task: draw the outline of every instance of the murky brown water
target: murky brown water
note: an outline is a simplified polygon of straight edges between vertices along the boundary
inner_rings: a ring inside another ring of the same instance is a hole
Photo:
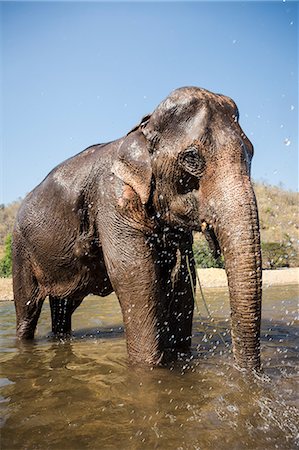
[[[222,290],[206,290],[206,296],[214,321],[208,320],[200,297],[198,302],[203,318],[196,311],[194,320],[193,357],[191,362],[181,361],[173,367],[155,369],[130,367],[127,363],[126,349],[119,306],[114,294],[104,299],[93,297],[87,298],[74,314],[74,339],[64,342],[55,342],[49,338],[50,316],[48,304],[44,305],[35,343],[22,345],[16,343],[14,308],[12,302],[1,303],[1,346],[0,351],[2,395],[0,404],[2,411],[1,449],[170,449],[237,449],[297,449],[299,416],[296,406],[298,399],[298,386],[296,382],[296,363],[298,369],[298,330],[296,326],[298,291],[297,286],[269,287],[264,290],[262,336],[262,356],[266,378],[250,380],[234,369],[230,349],[225,346],[217,333],[219,331],[226,342],[231,341],[227,332],[229,310],[227,293]]]

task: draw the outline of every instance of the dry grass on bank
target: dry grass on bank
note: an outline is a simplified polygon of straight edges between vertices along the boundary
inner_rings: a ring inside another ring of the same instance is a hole
[[[299,207],[299,193],[286,191],[278,187],[266,185],[266,184],[255,183],[254,187],[257,199],[260,219],[261,236],[262,242],[283,242],[290,239],[293,244],[298,246],[299,234]]]

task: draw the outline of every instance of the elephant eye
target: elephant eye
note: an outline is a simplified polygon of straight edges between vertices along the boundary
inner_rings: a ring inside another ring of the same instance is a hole
[[[200,155],[198,148],[192,146],[187,149],[182,153],[180,154],[179,161],[180,166],[186,171],[194,176],[198,177],[198,178],[202,176],[204,170],[205,164],[204,158]]]

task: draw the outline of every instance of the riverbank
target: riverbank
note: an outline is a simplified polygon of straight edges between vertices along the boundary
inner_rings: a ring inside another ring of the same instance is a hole
[[[263,286],[284,285],[297,284],[299,287],[299,268],[285,268],[287,269],[271,270],[263,270]],[[198,269],[198,277],[203,288],[223,288],[227,287],[227,277],[224,269],[211,268],[209,269]],[[0,301],[13,300],[12,286],[12,282],[11,278],[0,278]]]
[[[288,268],[272,270],[263,270],[263,286],[282,285],[286,285],[295,284],[299,285],[299,268],[298,267],[294,268]],[[198,269],[198,276],[202,287],[211,288],[222,288],[227,287],[227,279],[226,274],[224,269],[211,268],[209,269]]]

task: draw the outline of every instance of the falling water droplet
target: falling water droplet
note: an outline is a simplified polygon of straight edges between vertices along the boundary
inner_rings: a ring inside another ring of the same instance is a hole
[[[284,143],[286,146],[290,146],[291,144],[291,142],[289,138],[285,138]]]

